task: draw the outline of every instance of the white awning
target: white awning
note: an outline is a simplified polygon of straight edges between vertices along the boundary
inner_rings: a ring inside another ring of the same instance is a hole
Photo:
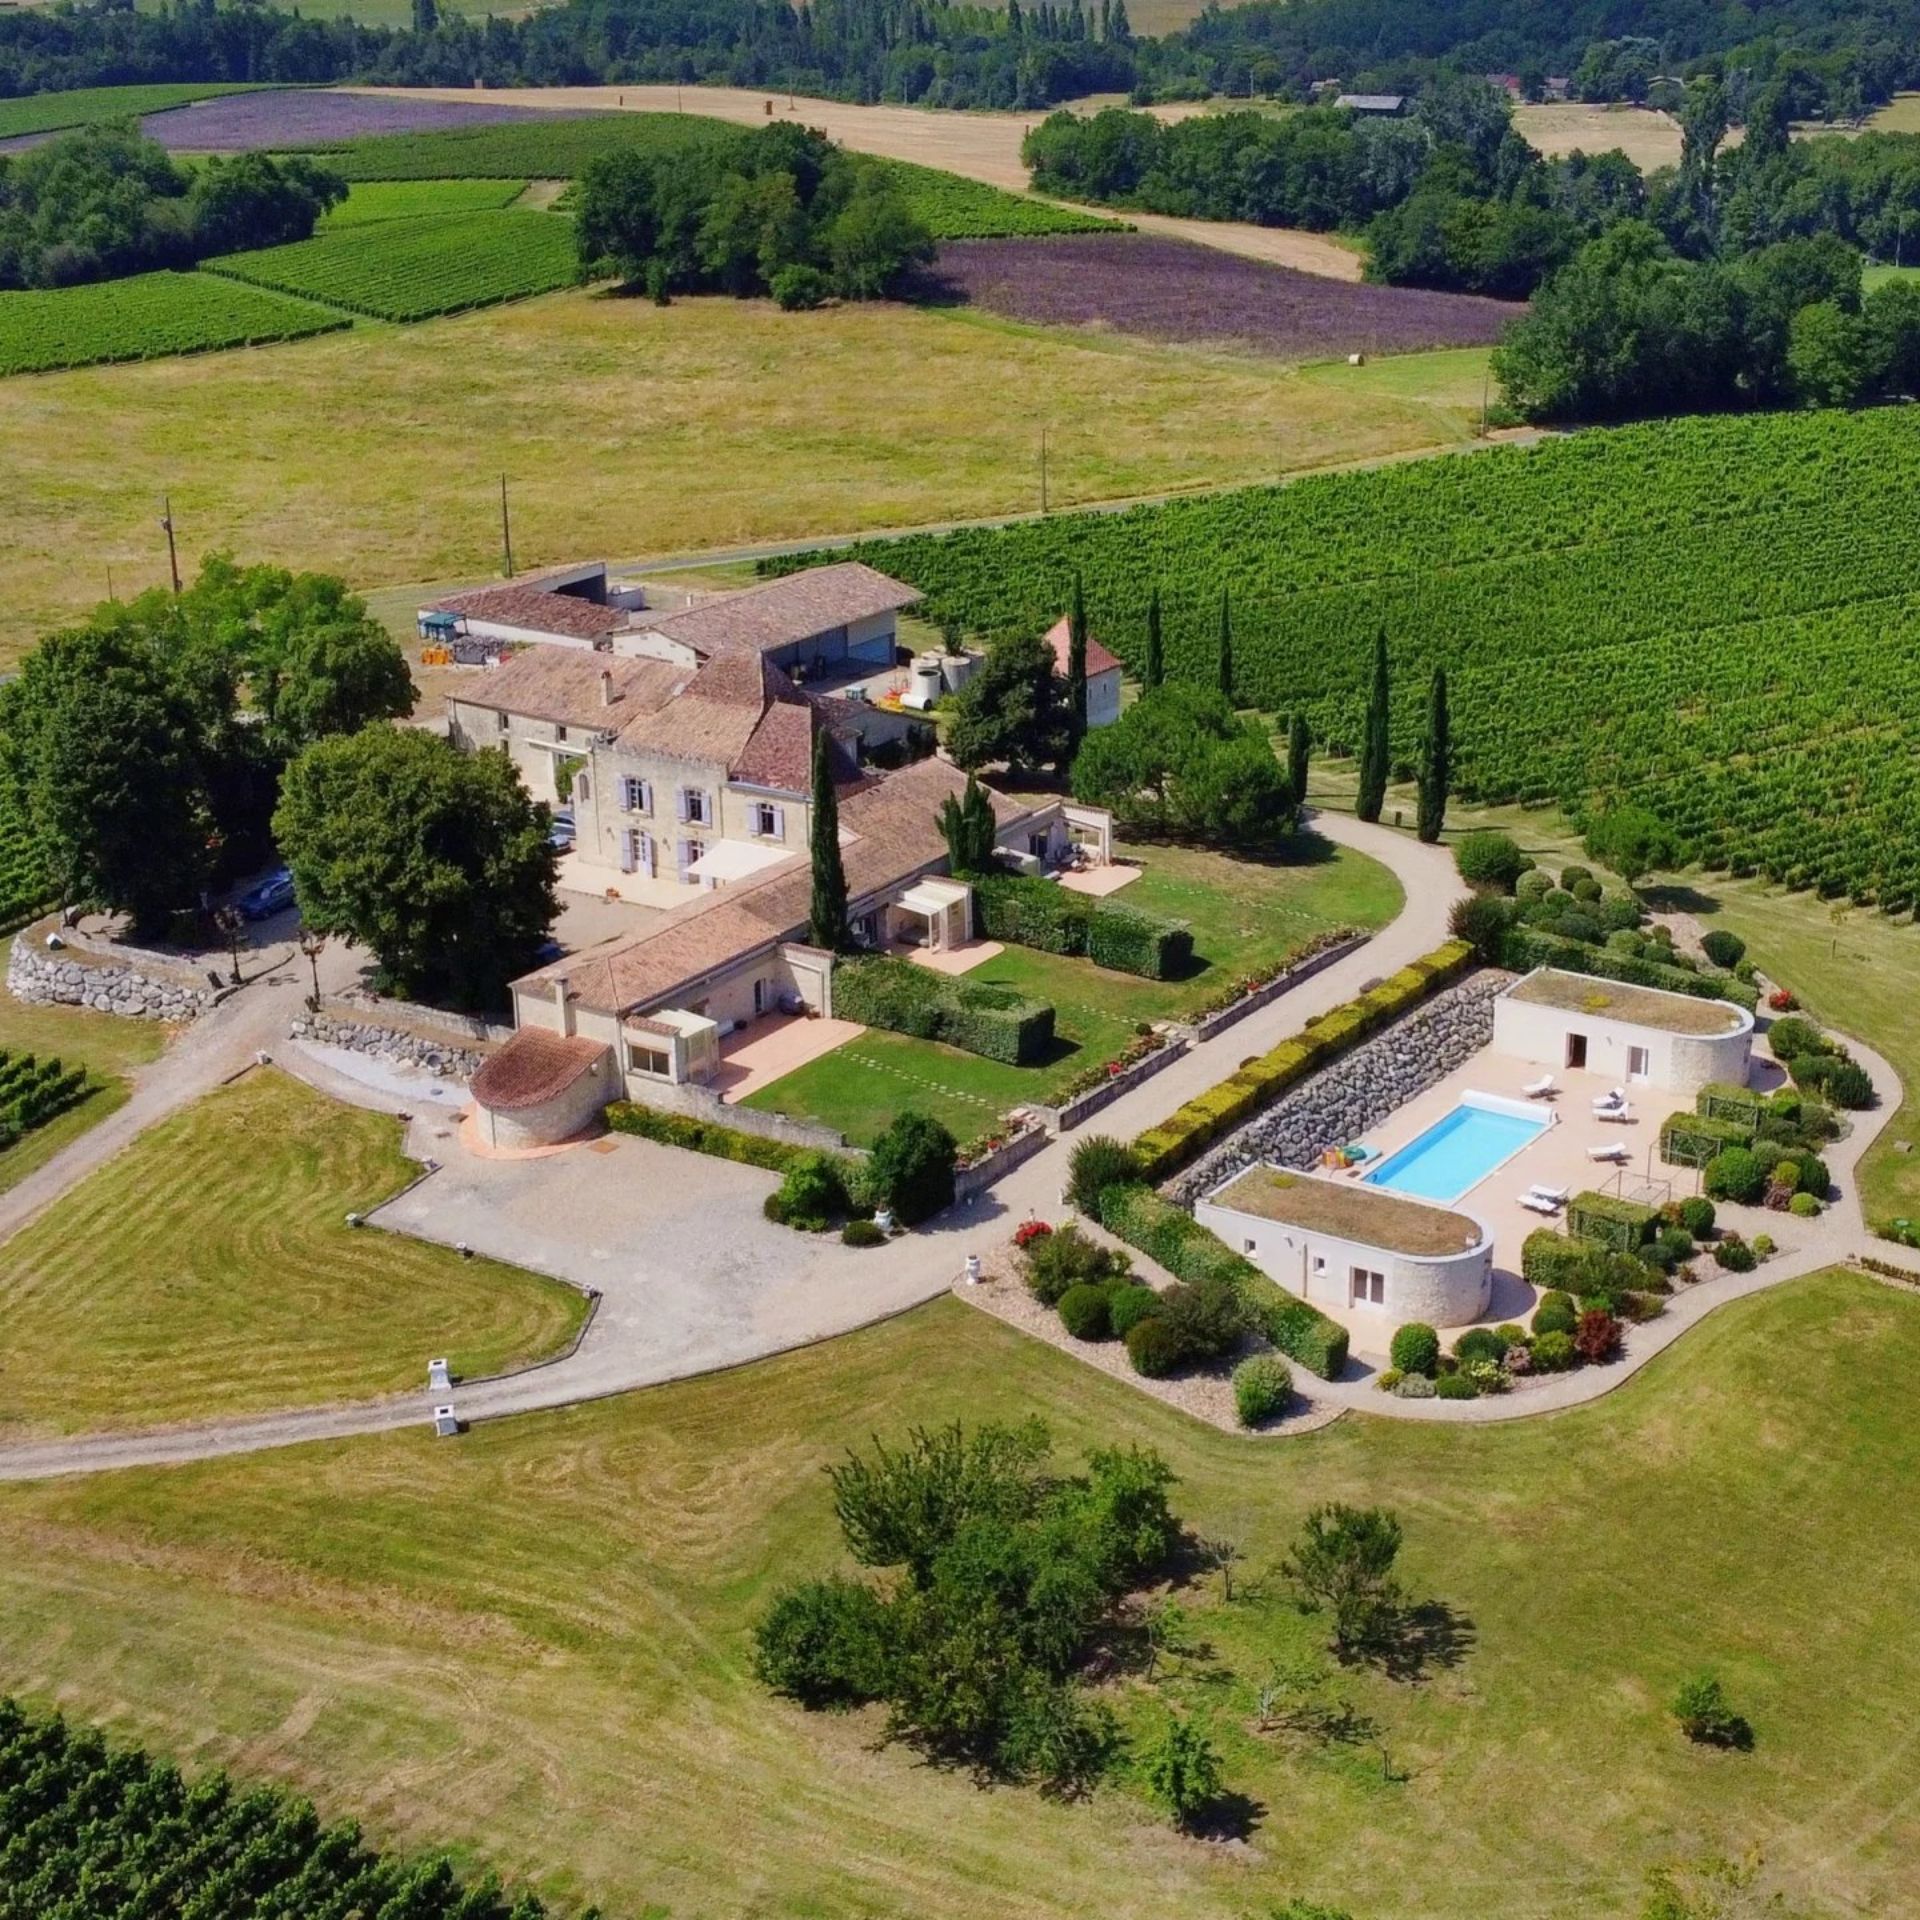
[[[714,844],[685,870],[689,880],[725,882],[747,878],[792,857],[785,847],[724,840]]]
[[[920,914],[930,919],[940,917],[950,908],[963,902],[969,897],[969,890],[965,885],[949,881],[926,879],[910,887],[894,904],[904,910]]]

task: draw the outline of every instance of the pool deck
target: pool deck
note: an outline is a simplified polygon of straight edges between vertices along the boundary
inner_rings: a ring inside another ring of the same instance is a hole
[[[1658,1156],[1658,1131],[1667,1114],[1691,1104],[1685,1097],[1657,1087],[1629,1088],[1631,1118],[1625,1122],[1595,1119],[1590,1104],[1616,1084],[1600,1074],[1563,1070],[1555,1072],[1556,1097],[1533,1104],[1557,1117],[1556,1123],[1447,1205],[1484,1223],[1492,1239],[1495,1273],[1491,1306],[1478,1324],[1525,1323],[1537,1301],[1536,1291],[1520,1278],[1520,1252],[1527,1235],[1542,1226],[1564,1228],[1564,1212],[1538,1215],[1518,1200],[1532,1183],[1581,1190],[1605,1190],[1617,1169],[1589,1158],[1590,1147],[1625,1145],[1629,1196],[1650,1177],[1659,1196],[1683,1197],[1698,1190],[1693,1171],[1664,1166]],[[1486,1048],[1364,1137],[1387,1159],[1451,1112],[1468,1091],[1522,1100],[1521,1088],[1542,1074],[1537,1065]],[[1396,1323],[1391,1312],[1363,1306],[1329,1310],[1350,1330],[1354,1351],[1370,1359],[1383,1360]],[[1460,1329],[1440,1329],[1447,1340]]]

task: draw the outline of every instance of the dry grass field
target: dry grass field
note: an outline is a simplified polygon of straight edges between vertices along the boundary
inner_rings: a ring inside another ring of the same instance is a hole
[[[829,1345],[739,1372],[436,1441],[416,1432],[182,1467],[0,1489],[0,1686],[99,1720],[166,1753],[292,1781],[385,1840],[440,1844],[620,1920],[834,1915],[834,1920],[1249,1920],[1298,1895],[1387,1920],[1634,1920],[1648,1869],[1665,1858],[1763,1853],[1769,1878],[1819,1916],[1913,1913],[1919,1830],[1919,1505],[1888,1494],[1920,1476],[1910,1385],[1920,1367],[1920,1296],[1828,1275],[1726,1308],[1617,1393],[1586,1410],[1501,1428],[1461,1429],[1353,1416],[1303,1439],[1264,1443],[1214,1432],[952,1300]],[[1181,1596],[1196,1653],[1170,1659],[1157,1689],[1129,1679],[1110,1688],[1124,1719],[1144,1722],[1155,1691],[1204,1715],[1252,1819],[1243,1844],[1180,1838],[1123,1780],[1074,1805],[977,1783],[880,1744],[874,1716],[809,1716],[764,1694],[748,1672],[748,1627],[777,1581],[839,1563],[822,1467],[877,1431],[1032,1413],[1050,1421],[1065,1465],[1093,1444],[1152,1444],[1176,1467],[1178,1510],[1244,1550],[1231,1605],[1208,1574]],[[1273,1567],[1308,1506],[1332,1498],[1386,1503],[1403,1518],[1409,1591],[1450,1607],[1463,1657],[1411,1684],[1360,1669],[1331,1683],[1359,1721],[1348,1739],[1254,1730],[1255,1690],[1276,1662],[1310,1657],[1325,1628],[1297,1613]],[[1758,1735],[1750,1755],[1689,1749],[1665,1709],[1682,1675],[1715,1666]]]
[[[1618,149],[1644,172],[1679,163],[1682,136],[1677,122],[1663,112],[1627,106],[1607,106],[1568,102],[1517,106],[1513,115],[1515,128],[1536,150],[1552,159],[1579,150],[1592,154]]]
[[[139,1426],[369,1396],[423,1384],[427,1358],[446,1353],[470,1376],[552,1353],[573,1336],[585,1313],[582,1296],[556,1282],[391,1235],[346,1227],[344,1214],[376,1205],[414,1177],[393,1118],[337,1105],[289,1078],[270,1072],[253,1074],[149,1131],[0,1248],[0,1434],[12,1436]]]
[[[1457,444],[1471,431],[1457,354],[1431,355],[1432,393],[1422,392],[1423,355],[1395,362],[1391,385],[1345,368],[1307,371],[1215,352],[1085,337],[884,304],[788,316],[765,303],[689,299],[666,306],[570,291],[410,329],[366,326],[303,344],[0,381],[0,470],[8,475],[7,513],[0,515],[0,663],[106,594],[108,569],[122,595],[165,580],[158,498],[169,492],[187,564],[209,550],[341,572],[360,588],[490,575],[499,565],[499,476],[509,475],[516,563],[523,569],[583,556],[639,557],[1037,509],[1040,428],[1048,428],[1050,501],[1056,506],[1269,478],[1279,472]]]

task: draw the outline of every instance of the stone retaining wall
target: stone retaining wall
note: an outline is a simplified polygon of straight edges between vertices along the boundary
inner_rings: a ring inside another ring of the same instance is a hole
[[[44,925],[23,931],[12,944],[6,987],[15,998],[29,1004],[83,1007],[133,1018],[184,1021],[197,1017],[234,989],[216,987],[202,974],[197,984],[188,969],[132,949],[123,954],[95,951],[70,944],[48,949]]]
[[[368,1054],[388,1064],[418,1067],[438,1077],[467,1083],[486,1056],[485,1050],[459,1044],[450,1037],[436,1037],[378,1021],[371,1013],[335,1013],[324,1005],[319,1015],[302,1012],[289,1027],[292,1038]]]
[[[1195,1021],[1192,1030],[1196,1039],[1204,1042],[1277,999],[1293,987],[1310,978],[1366,944],[1370,935],[1355,934],[1347,938],[1331,943],[1229,1005]]]
[[[1500,970],[1482,969],[1305,1081],[1206,1154],[1166,1189],[1170,1198],[1185,1206],[1246,1167],[1268,1161],[1296,1168],[1312,1168],[1327,1149],[1361,1139],[1401,1107],[1445,1078],[1492,1041],[1493,1000],[1515,977]]]
[[[1028,1102],[1028,1108],[1056,1132],[1068,1131],[1174,1063],[1188,1051],[1189,1043],[1184,1034],[1169,1039],[1168,1044],[1137,1061],[1100,1084],[1055,1107]]]
[[[693,1082],[673,1083],[636,1075],[629,1077],[624,1097],[641,1104],[794,1146],[865,1158],[865,1149],[851,1147],[838,1131],[777,1112],[726,1103],[712,1089]]]
[[[1044,1149],[1051,1137],[1043,1126],[1035,1126],[1009,1140],[991,1154],[969,1166],[957,1169],[955,1179],[955,1197],[957,1202],[964,1202],[987,1190],[997,1181]]]

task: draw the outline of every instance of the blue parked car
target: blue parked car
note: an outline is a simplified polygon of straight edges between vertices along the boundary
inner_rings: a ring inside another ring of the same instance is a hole
[[[295,901],[294,884],[289,870],[282,866],[276,868],[240,898],[238,905],[243,916],[251,921],[268,918],[293,905]]]

